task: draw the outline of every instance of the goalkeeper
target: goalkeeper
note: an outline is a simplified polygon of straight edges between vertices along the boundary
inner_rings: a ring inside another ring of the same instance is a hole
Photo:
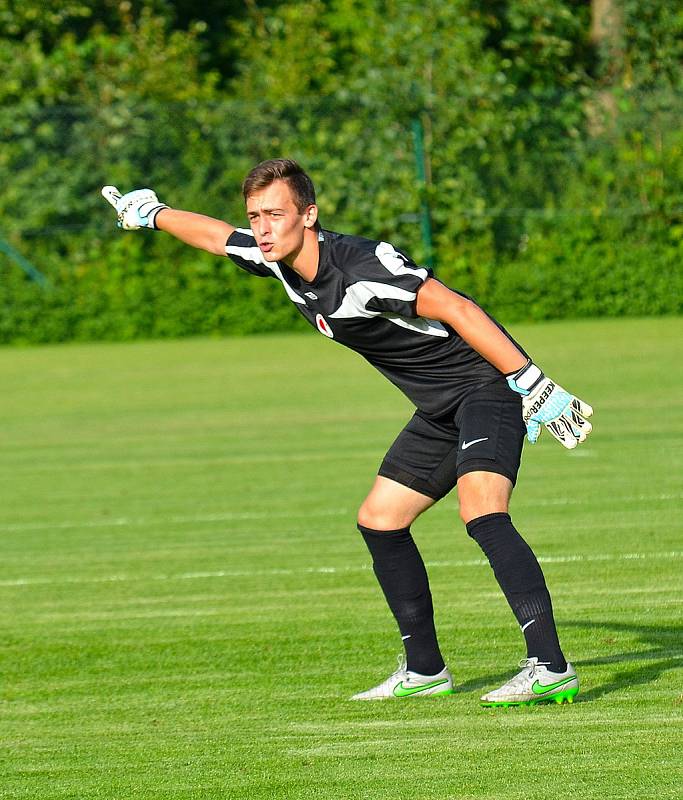
[[[452,694],[454,681],[441,653],[434,624],[432,601],[426,569],[409,529],[417,517],[457,486],[460,514],[469,534],[483,551],[522,631],[527,649],[519,672],[501,687],[488,692],[480,701],[489,706],[571,701],[579,689],[577,674],[560,647],[549,593],[537,559],[510,519],[509,502],[518,473],[524,434],[535,443],[543,427],[566,448],[575,448],[589,434],[592,409],[548,378],[514,339],[470,298],[447,287],[389,243],[332,232],[320,226],[313,183],[296,162],[277,158],[255,166],[242,185],[250,228],[237,228],[226,222],[164,205],[146,188],[121,195],[115,187],[104,187],[103,194],[117,210],[119,226],[126,230],[145,228],[165,231],[192,246],[230,257],[239,267],[256,276],[278,280],[297,309],[320,333],[358,352],[392,382],[415,404],[417,410],[385,455],[373,485],[358,513],[358,527],[370,552],[376,576],[397,623],[405,651],[397,670],[380,684],[353,696],[358,700]]]

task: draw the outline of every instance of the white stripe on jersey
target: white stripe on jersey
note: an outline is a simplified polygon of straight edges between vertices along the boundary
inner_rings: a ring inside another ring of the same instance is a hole
[[[259,264],[269,265],[258,246],[248,247],[232,246],[226,245],[225,250],[228,255],[235,255],[248,261]],[[247,235],[253,238],[253,232],[249,229],[243,229],[237,228],[236,232]]]
[[[411,302],[416,299],[416,293],[408,291],[399,287],[384,283],[368,281],[359,281],[347,287],[342,303],[337,310],[330,314],[329,318],[345,319],[350,318],[379,316],[384,312],[368,310],[366,305],[372,298],[395,299]]]
[[[428,271],[423,268],[417,268],[409,267],[406,262],[406,258],[395,249],[390,243],[384,242],[380,242],[375,249],[375,255],[382,265],[392,274],[396,276],[407,275],[416,275],[424,281],[428,278]]]
[[[415,332],[438,337],[446,338],[450,335],[441,322],[425,318],[410,318],[384,313],[383,316],[389,321],[397,325],[411,330]]]
[[[281,281],[290,300],[296,303],[306,305],[305,300],[292,289],[287,283],[277,262],[268,262],[264,257],[262,252],[258,246],[252,247],[248,247],[230,246],[226,245],[226,253],[229,255],[234,255],[245,260],[264,265],[268,269]],[[237,228],[237,232],[253,237],[253,232],[249,229],[243,229]]]
[[[277,262],[265,262],[267,267],[273,272],[283,285],[287,294],[292,301],[299,304],[306,305],[306,301],[292,289],[286,281]]]

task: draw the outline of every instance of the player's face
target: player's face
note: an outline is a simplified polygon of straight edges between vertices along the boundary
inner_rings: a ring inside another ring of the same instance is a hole
[[[318,216],[316,206],[310,206],[302,213],[297,208],[288,185],[284,180],[277,180],[268,186],[249,195],[246,202],[248,217],[254,237],[267,262],[280,261],[292,262],[303,246],[305,229],[313,227]]]

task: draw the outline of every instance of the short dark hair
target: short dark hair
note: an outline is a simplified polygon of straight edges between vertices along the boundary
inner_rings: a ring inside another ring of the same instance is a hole
[[[303,213],[308,206],[316,204],[315,188],[311,179],[296,161],[289,159],[270,159],[260,163],[251,170],[243,182],[242,190],[245,201],[255,191],[265,188],[277,180],[285,180],[291,191],[298,212]]]

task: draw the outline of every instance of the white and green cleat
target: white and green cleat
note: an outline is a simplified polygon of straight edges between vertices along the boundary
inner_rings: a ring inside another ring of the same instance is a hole
[[[350,700],[376,700],[392,698],[421,697],[450,695],[454,693],[452,677],[447,667],[434,675],[424,675],[407,670],[404,656],[399,656],[399,669],[382,683],[368,690],[355,694]]]
[[[572,703],[579,690],[578,676],[569,662],[565,671],[560,673],[550,671],[547,666],[534,657],[522,660],[520,664],[522,670],[508,682],[499,688],[488,693],[481,697],[481,705],[486,707],[499,706],[505,707],[525,705],[529,706],[544,703]]]

